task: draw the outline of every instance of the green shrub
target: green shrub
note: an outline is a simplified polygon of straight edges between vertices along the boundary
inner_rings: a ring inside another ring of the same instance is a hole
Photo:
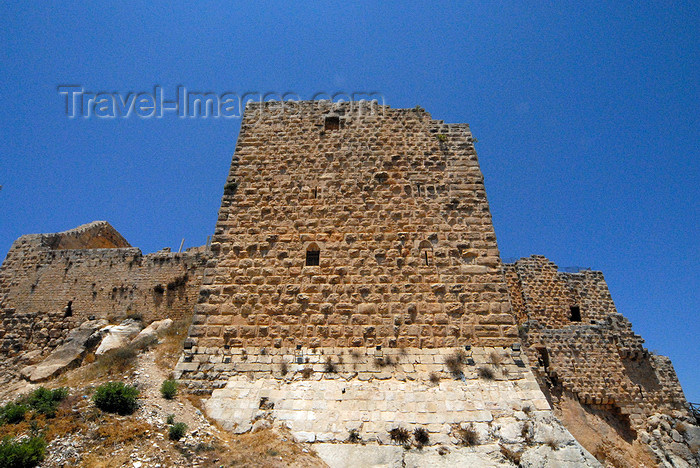
[[[161,395],[166,399],[170,400],[174,398],[177,392],[178,383],[174,380],[165,380],[162,384],[160,388]]]
[[[187,426],[184,422],[180,422],[172,425],[169,429],[169,440],[180,440],[185,434],[187,430]]]
[[[48,417],[54,417],[57,409],[60,402],[68,396],[68,391],[64,388],[52,390],[41,387],[37,389],[26,398],[26,404],[35,411]]]
[[[95,392],[93,399],[95,405],[103,411],[124,415],[132,414],[138,407],[137,399],[139,391],[134,387],[127,385],[121,382],[108,382],[98,387]]]
[[[46,443],[43,437],[33,437],[19,441],[15,440],[10,437],[5,437],[0,444],[0,468],[33,468],[43,461],[45,455]]]
[[[174,424],[175,420],[175,415],[173,414],[169,414],[166,419],[166,423],[169,425],[170,425]]]
[[[26,405],[10,402],[0,409],[0,423],[3,424],[7,423],[10,424],[16,424],[24,420],[26,413],[28,409]]]

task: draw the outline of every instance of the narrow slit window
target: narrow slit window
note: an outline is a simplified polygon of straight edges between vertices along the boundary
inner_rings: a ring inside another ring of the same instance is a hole
[[[537,348],[538,354],[538,361],[539,365],[543,367],[546,373],[547,370],[548,372],[549,364],[549,356],[546,348]]]
[[[340,128],[340,118],[337,116],[329,116],[325,118],[325,122],[324,127],[326,131],[330,131],[339,130]]]
[[[320,251],[315,249],[311,249],[306,251],[306,266],[319,266],[320,262]]]
[[[570,309],[570,321],[575,322],[580,322],[582,321],[580,307],[578,306],[571,306]]]
[[[433,253],[432,244],[428,241],[425,240],[420,243],[419,248],[420,257],[425,266],[431,266],[433,259]]]

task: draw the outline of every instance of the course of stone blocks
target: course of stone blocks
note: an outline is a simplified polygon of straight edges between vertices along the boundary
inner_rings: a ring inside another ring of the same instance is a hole
[[[512,416],[514,411],[548,411],[550,407],[533,376],[519,356],[513,359],[506,348],[474,348],[467,353],[462,349],[392,349],[381,352],[381,357],[376,356],[377,351],[357,348],[322,348],[289,355],[278,353],[274,349],[264,355],[242,348],[225,355],[234,363],[237,370],[228,380],[225,387],[214,392],[207,405],[208,411],[226,427],[239,432],[246,432],[258,416],[270,411],[275,420],[288,423],[295,433],[311,441],[345,441],[350,430],[355,429],[363,440],[389,443],[388,431],[396,426],[423,427],[429,432],[433,443],[446,443],[452,426],[467,421],[489,424],[497,417]]]

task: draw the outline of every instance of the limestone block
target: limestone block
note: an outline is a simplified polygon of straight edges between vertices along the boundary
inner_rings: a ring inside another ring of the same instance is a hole
[[[30,381],[35,382],[47,379],[59,373],[63,370],[72,365],[82,356],[96,331],[107,325],[107,320],[92,320],[82,323],[78,328],[71,331],[68,335],[64,344],[56,349],[43,361],[35,366],[26,367],[22,372],[23,376],[28,377]]]
[[[335,444],[319,443],[314,445],[314,449],[321,459],[331,468],[401,468],[403,465],[403,448],[399,446],[386,446],[371,444],[362,445],[356,444]]]

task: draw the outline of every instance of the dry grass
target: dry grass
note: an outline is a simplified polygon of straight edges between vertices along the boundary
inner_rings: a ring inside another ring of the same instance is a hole
[[[473,446],[478,444],[479,440],[478,434],[472,422],[467,427],[463,428],[459,426],[453,427],[453,433],[456,437],[461,445],[466,446]]]
[[[162,341],[156,349],[156,354],[155,361],[158,366],[164,369],[173,369],[183,351],[183,344],[187,334],[191,321],[191,317],[187,317],[176,321],[161,335]]]
[[[310,453],[304,453],[302,445],[294,443],[291,435],[286,430],[276,429],[268,429],[253,433],[248,433],[230,438],[227,442],[227,452],[219,458],[226,461],[226,466],[230,466],[242,468],[256,468],[260,467],[279,468],[290,466],[307,467],[326,467],[324,463],[314,456],[311,450],[307,449]]]
[[[460,350],[455,353],[451,355],[446,358],[445,363],[448,369],[456,379],[462,376],[463,370],[464,365],[467,364],[468,359],[464,351]]]
[[[422,428],[416,428],[413,433],[417,446],[420,448],[429,443],[430,438],[429,433],[426,429]]]
[[[524,440],[527,445],[529,446],[533,445],[534,440],[533,442],[532,426],[530,422],[526,421],[523,425],[521,429],[521,436]]]
[[[95,408],[81,395],[71,395],[60,404],[55,418],[47,419],[41,414],[15,425],[6,424],[0,427],[0,436],[26,434],[34,429],[43,432],[48,442],[56,438],[74,434],[82,439],[82,459],[70,461],[73,466],[106,468],[117,466],[132,466],[130,454],[135,451],[140,457],[164,461],[166,466],[179,459],[178,466],[191,466],[196,461],[198,466],[211,468],[223,466],[246,467],[268,467],[281,468],[291,465],[308,468],[326,466],[308,449],[304,452],[304,446],[296,444],[288,431],[268,429],[252,434],[234,435],[224,432],[217,437],[199,444],[194,447],[168,441],[158,437],[162,431],[135,416],[123,417],[101,412]]]
[[[503,363],[504,359],[503,355],[495,351],[491,351],[489,355],[489,359],[491,364],[496,367],[500,366]]]
[[[544,443],[548,446],[553,450],[557,450],[559,446],[555,439],[552,437],[547,437],[544,442]]]
[[[205,413],[205,411],[201,396],[195,394],[183,392],[183,396],[196,408]]]
[[[301,370],[301,374],[304,379],[308,379],[313,373],[313,368],[308,366]]]
[[[361,437],[357,429],[350,429],[347,441],[350,443],[357,443],[361,441]]]
[[[381,358],[375,358],[374,363],[375,366],[379,368],[383,368],[388,366],[392,366],[392,367],[397,365],[397,362],[390,356],[385,356]]]
[[[440,375],[435,372],[431,372],[429,375],[429,380],[432,384],[436,385],[439,384],[440,380]]]
[[[398,443],[403,445],[407,444],[410,439],[411,434],[408,430],[404,428],[399,426],[390,430],[389,433],[391,440]]]
[[[494,380],[495,376],[495,375],[492,369],[488,367],[484,366],[483,366],[478,369],[478,376],[485,380]]]
[[[99,383],[110,377],[121,376],[134,369],[138,354],[133,348],[120,348],[110,351],[96,358],[92,355],[88,354],[83,362],[83,366],[79,368],[62,375],[58,380],[57,383],[64,386],[79,387],[83,385],[87,382]],[[86,361],[93,361],[86,365]]]
[[[517,466],[520,466],[522,452],[516,451],[510,449],[504,445],[500,445],[500,452],[508,461]]]
[[[100,420],[96,428],[88,434],[99,444],[99,446],[107,451],[112,447],[130,442],[141,440],[150,432],[154,431],[153,427],[145,421],[130,417],[124,417],[108,416],[106,417],[99,415]]]

